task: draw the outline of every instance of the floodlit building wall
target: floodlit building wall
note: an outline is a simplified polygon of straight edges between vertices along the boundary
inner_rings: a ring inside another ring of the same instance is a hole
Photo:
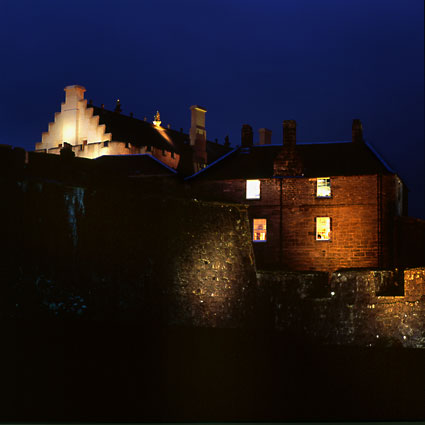
[[[340,268],[363,267],[389,267],[392,263],[392,249],[393,228],[391,224],[396,207],[392,189],[393,176],[384,177],[384,182],[380,185],[378,175],[363,175],[359,176],[322,176],[331,178],[331,195],[328,199],[316,197],[317,179],[300,177],[288,178],[261,179],[261,192],[260,199],[246,199],[246,180],[196,181],[192,183],[194,194],[203,198],[237,202],[247,204],[251,223],[254,218],[267,218],[267,242],[253,242],[257,265],[261,267],[279,267],[294,270],[315,270],[332,271]],[[316,240],[316,217],[330,217],[331,223],[330,240]]]
[[[66,143],[76,146],[85,142],[88,144],[107,141],[111,141],[111,133],[105,133],[105,125],[99,125],[99,116],[93,116],[93,108],[87,108],[87,101],[84,97],[85,87],[75,85],[65,87],[66,96],[65,101],[61,105],[61,112],[55,113],[54,122],[48,124],[48,131],[42,134],[42,141],[36,144],[36,150],[41,150],[55,148]]]
[[[174,169],[177,168],[180,158],[179,154],[151,147],[149,151],[146,146],[134,146],[129,143],[111,141],[113,142],[104,142],[88,144],[81,144],[71,147],[76,157],[92,159],[107,155],[127,155],[150,154],[166,165]],[[38,151],[42,152],[59,155],[61,151],[62,147],[55,147],[43,150]]]

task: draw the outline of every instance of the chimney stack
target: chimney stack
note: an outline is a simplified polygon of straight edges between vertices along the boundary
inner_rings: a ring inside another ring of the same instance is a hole
[[[352,128],[352,142],[357,143],[361,143],[364,141],[363,136],[363,128],[360,119],[353,119]]]
[[[190,145],[193,146],[193,151],[194,155],[193,157],[195,172],[207,165],[206,137],[205,119],[206,109],[198,105],[194,105],[190,107],[191,113],[191,126],[189,131]]]
[[[242,126],[241,133],[241,146],[244,147],[251,147],[253,144],[253,131],[251,126],[247,124],[243,124]]]
[[[288,147],[295,147],[296,143],[296,121],[294,120],[284,120],[283,123],[283,146]]]
[[[261,128],[260,130],[259,128],[259,144],[262,145],[271,144],[271,140],[272,132],[271,130],[265,128]]]
[[[83,86],[77,85],[72,85],[64,88],[65,94],[66,92],[65,101],[65,110],[77,109],[78,107],[78,103],[79,101],[84,99],[84,93],[86,90]]]

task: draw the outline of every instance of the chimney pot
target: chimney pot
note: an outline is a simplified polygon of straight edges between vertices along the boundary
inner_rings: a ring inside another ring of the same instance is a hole
[[[260,130],[259,128],[259,143],[260,145],[271,144],[271,140],[272,132],[271,130],[265,128],[261,128]]]

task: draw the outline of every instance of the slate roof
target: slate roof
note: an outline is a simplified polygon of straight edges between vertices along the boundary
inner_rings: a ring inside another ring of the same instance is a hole
[[[105,124],[106,128],[106,133],[112,133],[112,141],[118,141],[126,143],[130,143],[135,146],[153,146],[159,149],[163,149],[181,154],[187,152],[185,146],[189,145],[189,135],[172,129],[163,128],[159,131],[154,125],[148,122],[116,112],[111,111],[95,106],[88,106],[94,109],[93,115],[99,115],[99,124]],[[207,148],[208,162],[211,163],[229,151],[230,149],[220,144],[207,141]]]
[[[108,155],[99,157],[93,160],[96,164],[97,171],[99,172],[117,175],[130,176],[175,176],[177,172],[152,156],[148,154],[140,154],[138,155]]]
[[[333,143],[296,144],[296,153],[300,158],[303,165],[303,175],[307,177],[333,176],[340,175],[357,175],[383,173],[393,173],[386,163],[377,155],[373,148],[366,143],[339,142]],[[249,148],[237,148],[214,163],[190,177],[188,179],[215,179],[220,180],[233,179],[270,178],[274,176],[274,160],[282,148],[282,145],[255,145]]]

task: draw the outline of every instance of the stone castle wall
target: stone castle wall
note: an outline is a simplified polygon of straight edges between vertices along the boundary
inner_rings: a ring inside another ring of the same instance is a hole
[[[333,273],[329,282],[322,273],[312,272],[301,273],[272,271],[258,271],[257,275],[262,296],[269,313],[269,323],[274,329],[288,333],[296,338],[309,340],[313,343],[343,345],[370,346],[397,346],[425,348],[425,268],[413,268],[404,270],[404,275],[400,276],[394,271],[360,269],[356,270],[341,270]]]
[[[66,171],[66,162],[57,157],[59,168],[55,174],[51,163],[47,164],[53,170],[50,179],[37,175],[27,175],[21,170],[0,174],[0,189],[7,208],[0,209],[1,239],[0,280],[4,291],[1,303],[0,315],[4,318],[20,318],[66,316],[99,319],[135,320],[151,326],[170,325],[220,327],[239,327],[247,321],[256,283],[254,259],[246,210],[243,206],[203,202],[181,197],[170,180],[168,190],[160,191],[161,185],[152,185],[152,180],[129,183],[127,188],[108,179],[103,185],[98,182],[93,186],[90,179],[85,179],[87,160],[75,159],[84,166],[80,169],[81,179],[79,186],[59,181],[63,175],[60,170]],[[42,170],[41,157],[37,157],[35,171]]]

